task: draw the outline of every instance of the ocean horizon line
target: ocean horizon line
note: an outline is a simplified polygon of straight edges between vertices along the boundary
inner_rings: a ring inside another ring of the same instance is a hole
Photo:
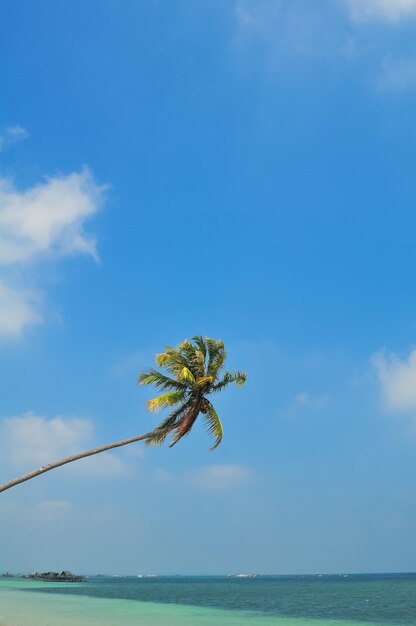
[[[149,573],[138,572],[134,573],[118,572],[91,571],[77,571],[75,575],[80,575],[90,577],[145,578],[143,579],[180,577],[187,578],[229,578],[242,576],[267,578],[268,577],[278,578],[317,577],[333,577],[352,576],[357,577],[364,576],[416,576],[416,571],[373,571],[353,572],[345,570],[330,572],[324,572],[320,571],[303,573],[268,573],[251,570],[244,571],[240,570],[225,572],[210,573],[202,572],[162,572],[164,573],[154,572]],[[9,578],[7,577],[21,578],[29,575],[29,571],[19,571],[5,570],[5,573],[0,574],[0,578]],[[64,570],[60,568],[42,571],[59,572]],[[30,574],[41,571],[41,569],[31,569]]]

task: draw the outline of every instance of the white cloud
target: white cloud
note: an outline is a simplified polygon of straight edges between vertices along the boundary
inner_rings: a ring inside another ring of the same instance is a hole
[[[309,392],[305,391],[301,391],[295,396],[294,403],[297,406],[310,406],[320,408],[318,407],[323,407],[327,405],[329,401],[329,396],[325,394],[317,396],[312,396]]]
[[[2,426],[2,438],[6,440],[11,460],[17,464],[43,464],[79,450],[92,434],[93,430],[91,423],[85,419],[56,417],[48,421],[44,416],[38,416],[31,413],[16,417],[4,418]]]
[[[24,469],[33,469],[37,466],[59,459],[89,447],[94,437],[94,429],[90,420],[83,418],[72,418],[56,417],[49,420],[42,416],[28,413],[24,415],[3,419],[0,425],[0,451],[3,459],[15,468]],[[124,475],[130,471],[126,462],[114,453],[107,452],[96,456],[81,460],[67,466],[67,470],[74,474],[103,477]]]
[[[22,127],[17,125],[6,128],[0,135],[0,152],[4,151],[7,147],[24,139],[28,136],[27,131]]]
[[[387,20],[394,23],[404,19],[416,16],[416,0],[347,0],[347,5],[350,11],[351,18],[355,21],[365,21],[375,19]]]
[[[268,75],[283,72],[293,77],[297,72],[307,69],[322,61],[328,67],[352,62],[361,73],[364,67],[356,63],[360,56],[374,64],[374,52],[381,60],[387,53],[386,45],[396,45],[393,39],[380,38],[379,34],[356,27],[374,22],[390,26],[416,21],[416,0],[341,0],[337,2],[326,2],[324,10],[315,3],[304,0],[234,0],[235,26],[233,46],[240,56],[239,62],[245,72],[255,67],[257,72],[260,67]],[[375,81],[382,90],[402,91],[416,84],[415,71],[416,62],[412,59],[395,62],[388,57],[383,64],[381,79]],[[345,9],[354,24],[352,28],[346,28],[345,19],[340,19],[339,5]]]
[[[273,10],[273,13],[279,12],[282,7],[280,0],[279,0],[272,5],[267,2],[262,2],[256,3],[251,0],[237,0],[235,3],[234,10],[235,16],[238,23],[241,27],[253,28],[254,27],[263,28],[264,24],[262,17],[265,11]]]
[[[391,56],[387,56],[382,62],[381,73],[379,80],[379,88],[384,91],[402,92],[408,89],[416,87],[416,59],[412,58],[395,60]]]
[[[76,462],[72,465],[68,465],[68,469],[73,473],[78,473],[83,475],[87,475],[91,477],[97,477],[101,478],[123,476],[131,472],[130,468],[124,459],[121,458],[114,453],[106,452],[86,458]]]
[[[38,310],[39,296],[34,290],[15,290],[0,280],[0,336],[18,336],[26,326],[41,323],[41,316]]]
[[[189,485],[196,486],[200,489],[212,491],[221,491],[245,485],[251,482],[254,477],[253,471],[249,468],[245,466],[237,464],[218,464],[214,465],[200,467],[184,473],[177,473],[158,468],[153,474],[154,479],[160,483],[180,485]]]
[[[249,55],[246,60],[252,62],[252,57],[257,58],[256,65],[260,60],[267,71],[286,68],[289,59],[293,58],[304,63],[308,63],[313,59],[323,54],[327,55],[329,50],[333,50],[334,40],[334,27],[328,23],[328,17],[325,12],[320,11],[313,3],[301,1],[297,2],[292,2],[285,0],[236,0],[234,9],[236,26],[234,37],[234,44],[237,49],[249,51]]]
[[[284,416],[291,419],[301,417],[320,414],[326,410],[330,402],[330,396],[327,394],[322,394],[316,395],[304,390],[302,390],[296,394],[287,407],[287,408],[282,411],[282,416]]]
[[[13,281],[20,268],[27,267],[40,259],[46,259],[50,262],[62,256],[78,254],[88,255],[97,260],[96,243],[93,237],[85,233],[84,226],[86,221],[98,211],[101,205],[104,187],[96,185],[89,170],[85,168],[81,172],[52,177],[34,186],[24,190],[18,190],[11,180],[0,178],[0,267],[2,276],[0,282],[0,336],[15,336],[21,334],[25,327],[42,322],[41,299],[39,293],[16,287]]]
[[[31,261],[41,254],[62,255],[78,253],[87,254],[96,258],[96,246],[93,238],[85,234],[83,227],[85,220],[93,215],[98,210],[103,189],[95,184],[89,171],[85,168],[82,172],[49,178],[42,183],[23,191],[16,190],[10,180],[0,179],[0,264],[13,264]]]
[[[200,468],[195,470],[187,475],[189,481],[201,488],[215,491],[224,490],[241,486],[250,482],[253,476],[252,471],[247,467],[237,464],[218,464]]]
[[[172,481],[177,479],[177,476],[172,472],[167,471],[163,469],[156,469],[154,473],[154,479],[159,482],[166,483],[172,482]]]
[[[373,357],[373,365],[375,366],[386,406],[392,410],[407,411],[416,409],[416,349],[412,349],[407,359],[403,360],[392,354],[387,355],[383,353],[379,353]]]

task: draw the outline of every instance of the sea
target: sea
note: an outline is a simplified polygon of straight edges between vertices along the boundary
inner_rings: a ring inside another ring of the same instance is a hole
[[[161,576],[147,577],[129,576],[123,577],[91,576],[83,583],[51,583],[15,578],[0,578],[0,626],[321,626],[416,625],[416,574],[393,574],[359,575],[341,574],[337,575],[292,576],[257,576],[253,578],[239,578],[223,576]]]

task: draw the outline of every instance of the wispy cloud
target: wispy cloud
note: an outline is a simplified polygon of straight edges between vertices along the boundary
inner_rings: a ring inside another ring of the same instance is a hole
[[[380,92],[391,92],[402,93],[416,87],[416,59],[414,55],[408,54],[408,48],[401,29],[395,36],[392,31],[387,39],[385,29],[383,30],[384,36],[380,38],[380,28],[376,28],[377,24],[383,23],[391,27],[390,32],[395,27],[406,25],[416,25],[416,0],[345,0],[349,9],[351,21],[355,23],[355,31],[359,32],[359,24],[369,25],[373,22],[374,26],[370,40],[369,37],[369,29],[365,28],[365,42],[372,41],[379,47],[378,58],[382,60],[378,62],[379,69],[376,84]]]
[[[392,410],[403,411],[414,411],[416,408],[416,349],[412,349],[407,359],[402,359],[394,354],[379,353],[373,357],[373,364],[376,369],[383,397],[386,407]]]
[[[379,80],[379,88],[383,91],[402,92],[416,87],[416,59],[414,58],[393,59],[391,56],[387,56],[383,61],[381,65],[381,70]]]
[[[298,406],[307,406],[322,407],[327,405],[329,401],[329,395],[325,394],[315,396],[306,391],[301,391],[296,395],[294,400],[294,404]]]
[[[290,402],[286,408],[282,411],[282,415],[288,418],[295,418],[307,415],[309,416],[319,414],[326,410],[330,402],[330,396],[327,394],[317,394],[304,390],[298,392]]]
[[[0,177],[0,336],[19,336],[27,326],[42,322],[41,301],[40,294],[15,285],[16,269],[32,267],[40,259],[52,262],[62,256],[79,254],[98,259],[95,238],[85,232],[85,222],[98,212],[102,202],[104,187],[96,184],[89,170],[86,168],[80,172],[51,177],[30,188],[22,190],[17,189],[12,180]]]
[[[153,476],[156,481],[161,483],[186,485],[213,492],[228,490],[247,485],[254,481],[254,476],[253,470],[247,466],[239,464],[216,464],[208,466],[197,467],[190,471],[183,473],[168,471],[163,469],[159,469],[154,472]]]
[[[19,469],[33,469],[37,466],[50,462],[89,447],[94,438],[94,427],[90,420],[83,418],[75,418],[57,417],[50,419],[29,413],[23,415],[3,419],[0,423],[0,432],[1,438],[0,447],[2,458],[6,460],[9,466]],[[105,453],[105,455],[99,455],[82,460],[66,467],[74,475],[78,474],[103,477],[124,475],[130,471],[126,462],[115,453]]]
[[[56,417],[49,420],[41,416],[28,413],[23,415],[4,419],[2,425],[2,436],[8,443],[9,454],[12,461],[20,465],[25,464],[41,464],[77,451],[91,437],[93,430],[92,425],[88,420],[80,418],[70,418]]]
[[[416,85],[416,62],[413,56],[406,57],[407,45],[400,36],[401,30],[393,27],[416,24],[416,0],[343,0],[335,3],[328,1],[318,6],[305,0],[236,0],[234,6],[235,16],[234,49],[239,55],[239,61],[245,72],[250,71],[255,64],[256,72],[260,69],[268,75],[283,74],[292,78],[298,73],[320,64],[323,68],[339,66],[341,70],[349,67],[358,73],[358,78],[364,73],[368,75],[367,82],[382,93],[388,91],[403,92]],[[386,37],[386,24],[390,33]]]
[[[377,19],[387,21],[391,23],[397,23],[402,20],[416,17],[416,0],[346,0],[350,13],[351,18],[355,21],[359,22]]]
[[[66,520],[72,515],[73,509],[71,502],[63,500],[49,500],[38,502],[32,510],[32,514],[34,514],[36,521],[49,524],[55,524],[63,520]]]
[[[17,336],[28,326],[41,323],[42,319],[39,309],[40,296],[36,291],[26,289],[16,290],[9,286],[4,282],[0,280],[0,336]]]
[[[127,461],[125,455],[123,459],[118,453],[105,452],[101,454],[86,458],[76,462],[72,465],[68,465],[67,468],[73,475],[78,475],[100,478],[124,476],[133,473],[133,467]]]
[[[235,49],[249,51],[250,56],[260,57],[261,61],[266,68],[284,67],[288,57],[303,63],[309,63],[318,56],[327,55],[329,50],[333,52],[336,39],[336,27],[327,11],[320,10],[311,3],[301,1],[297,2],[291,2],[287,0],[238,0],[235,4],[235,15],[236,25],[234,41]]]
[[[203,467],[196,469],[192,472],[188,473],[187,480],[198,487],[212,491],[221,491],[242,486],[248,484],[253,478],[253,474],[251,469],[243,465],[237,464],[218,464]]]
[[[22,127],[17,125],[15,126],[11,126],[5,129],[0,135],[0,152],[6,150],[9,146],[14,144],[28,137],[28,132]]]

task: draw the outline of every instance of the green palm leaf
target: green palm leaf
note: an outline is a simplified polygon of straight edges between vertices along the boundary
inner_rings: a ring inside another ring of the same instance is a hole
[[[222,340],[216,340],[211,338],[207,338],[206,340],[208,355],[207,375],[212,375],[215,377],[217,376],[224,363],[226,358],[226,354]]]
[[[238,387],[243,386],[246,380],[247,376],[244,372],[236,371],[238,372],[232,372],[227,371],[223,375],[222,379],[219,382],[212,386],[211,391],[216,392],[223,390],[225,388],[231,383],[235,382]]]
[[[207,347],[204,338],[201,336],[195,336],[191,339],[197,347],[199,351],[203,354],[204,358],[205,359],[207,352]]]
[[[164,368],[172,375],[176,378],[180,378],[182,370],[186,367],[188,369],[193,373],[193,362],[182,353],[181,352],[172,350],[158,356],[158,363],[162,362]]]
[[[209,434],[215,438],[215,444],[209,449],[212,451],[216,449],[221,442],[223,435],[223,429],[221,421],[216,411],[213,406],[209,401],[205,399],[205,408],[204,420],[208,428]]]
[[[147,372],[141,373],[138,380],[139,384],[146,385],[154,384],[159,389],[168,391],[171,390],[185,390],[189,387],[185,382],[173,379],[166,376],[157,370],[152,369]]]
[[[169,433],[173,431],[177,426],[180,419],[183,415],[188,409],[190,404],[191,403],[187,402],[180,407],[174,411],[166,418],[161,423],[156,429],[154,429],[146,441],[146,445],[161,445],[164,441]]]
[[[159,396],[148,401],[147,405],[152,413],[162,408],[165,408],[169,406],[174,406],[181,402],[185,399],[185,391],[175,391]]]
[[[162,422],[160,426],[153,431],[146,440],[146,445],[150,446],[153,445],[161,445],[165,440],[167,436],[174,428],[176,419],[172,417],[168,417]]]
[[[178,374],[181,381],[186,381],[190,383],[195,383],[195,379],[194,375],[190,369],[188,367],[184,366],[184,368],[183,366]]]

